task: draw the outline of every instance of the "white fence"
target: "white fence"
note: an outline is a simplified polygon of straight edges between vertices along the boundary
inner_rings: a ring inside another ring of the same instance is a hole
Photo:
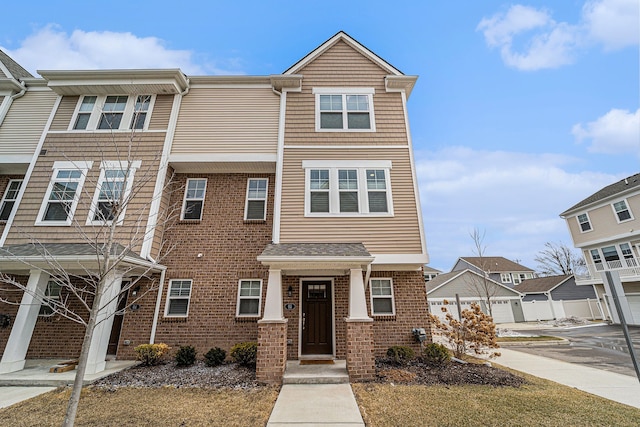
[[[575,316],[576,317],[595,320],[596,319],[603,319],[602,312],[595,299],[586,299],[584,300],[560,301],[523,301],[522,305],[525,321],[551,320]]]

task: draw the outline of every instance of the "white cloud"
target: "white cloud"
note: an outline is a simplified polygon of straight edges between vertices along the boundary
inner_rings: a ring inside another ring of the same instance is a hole
[[[638,44],[640,37],[639,23],[640,7],[638,0],[590,0],[583,7],[580,22],[573,24],[565,22],[556,22],[549,11],[521,5],[513,5],[504,13],[496,13],[491,17],[482,19],[475,30],[483,32],[487,45],[492,48],[499,48],[502,58],[506,65],[517,69],[530,71],[541,69],[554,68],[573,63],[580,49],[595,43],[602,44],[607,51]]]
[[[467,147],[450,147],[434,152],[416,152],[417,173],[420,186],[428,249],[431,256],[433,267],[448,270],[459,256],[472,255],[473,243],[468,234],[476,227],[486,231],[487,254],[522,260],[524,265],[535,268],[534,257],[547,241],[564,241],[572,244],[565,222],[559,217],[560,213],[594,192],[623,177],[608,174],[591,172],[568,172],[569,167],[577,165],[581,160],[572,157],[554,154],[537,154],[516,152],[475,150]]]
[[[21,46],[14,50],[2,49],[9,55],[34,74],[36,69],[106,69],[123,68],[127,69],[142,68],[180,68],[187,74],[204,74],[208,72],[230,72],[218,69],[215,65],[204,67],[195,63],[193,59],[194,53],[187,50],[174,50],[166,47],[163,40],[155,37],[139,37],[129,32],[91,31],[74,30],[70,35],[55,25],[51,24],[40,29],[22,41]]]
[[[627,110],[616,109],[612,109],[604,115],[591,122],[584,124],[580,123],[573,126],[572,133],[576,138],[578,142],[582,142],[586,139],[592,141],[587,150],[592,153],[615,154],[621,154],[629,153],[640,155],[640,108],[634,113]]]
[[[595,40],[603,44],[606,49],[610,50],[623,48],[629,46],[638,45],[640,37],[640,2],[637,0],[603,0],[601,1],[588,1],[583,8],[583,17],[590,36]]]

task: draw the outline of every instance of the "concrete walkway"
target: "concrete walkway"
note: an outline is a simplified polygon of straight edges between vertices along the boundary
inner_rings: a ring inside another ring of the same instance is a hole
[[[44,393],[54,390],[56,387],[31,387],[27,386],[23,387],[15,386],[0,386],[0,408],[4,408],[20,402],[26,400],[30,399]]]
[[[526,373],[571,387],[614,401],[638,408],[640,408],[640,382],[638,378],[576,364],[502,348],[500,350],[501,356],[495,359],[495,363]]]

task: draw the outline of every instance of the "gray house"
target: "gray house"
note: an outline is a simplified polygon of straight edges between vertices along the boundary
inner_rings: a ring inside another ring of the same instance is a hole
[[[509,286],[517,286],[525,280],[534,278],[535,274],[534,270],[502,257],[496,256],[484,256],[482,257],[460,257],[453,266],[452,271],[461,271],[467,269],[480,273],[483,272],[487,274],[489,278],[496,282]]]

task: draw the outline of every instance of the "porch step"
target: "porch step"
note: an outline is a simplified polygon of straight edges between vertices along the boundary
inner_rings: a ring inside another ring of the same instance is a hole
[[[342,360],[335,360],[334,363],[314,363],[307,361],[302,365],[297,359],[293,361],[287,361],[285,371],[283,377],[283,384],[340,384],[349,383],[349,376],[346,367],[346,361]]]

